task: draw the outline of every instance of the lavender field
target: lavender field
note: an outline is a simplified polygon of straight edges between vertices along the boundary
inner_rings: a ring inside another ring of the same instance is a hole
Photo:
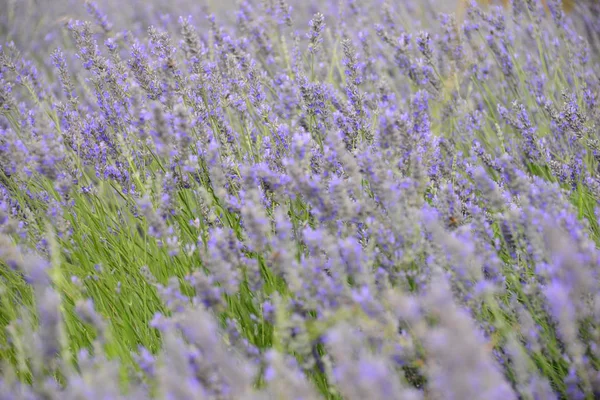
[[[448,1],[266,0],[96,0],[0,0],[0,399],[82,399],[351,399],[531,400],[600,398],[600,63],[600,1],[580,2],[573,12],[564,12],[560,1],[512,0],[509,8],[460,6]]]

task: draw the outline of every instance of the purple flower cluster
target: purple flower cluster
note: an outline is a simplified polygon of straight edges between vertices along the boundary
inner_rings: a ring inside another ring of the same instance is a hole
[[[585,17],[564,14],[559,1],[548,1],[548,13],[540,1],[512,0],[510,9],[468,6],[464,15],[438,13],[435,0],[418,2],[249,0],[201,6],[184,0],[171,2],[61,1],[41,15],[27,1],[7,3],[0,20],[0,399],[271,399],[594,399],[600,394],[600,63],[598,2],[580,6]]]

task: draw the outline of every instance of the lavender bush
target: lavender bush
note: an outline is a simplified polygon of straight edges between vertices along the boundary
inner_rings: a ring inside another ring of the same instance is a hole
[[[502,399],[591,399],[600,397],[600,77],[597,21],[564,13],[560,1],[513,0],[510,8],[481,9],[473,2],[463,15],[439,13],[447,1],[302,1],[276,0],[228,2],[144,1],[52,2],[48,9],[35,0],[1,0],[0,5],[0,399]],[[600,4],[592,1],[579,15],[598,15]]]

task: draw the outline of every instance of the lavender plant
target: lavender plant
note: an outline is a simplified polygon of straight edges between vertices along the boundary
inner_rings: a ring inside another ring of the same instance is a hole
[[[513,0],[509,9],[469,5],[463,15],[439,13],[448,2],[328,1],[318,3],[284,0],[223,2],[57,1],[42,14],[27,0],[2,2],[0,30],[0,397],[31,399],[121,398],[126,399],[321,399],[593,399],[600,396],[600,144],[598,24],[583,16],[598,15],[597,3],[590,2],[589,13],[565,14],[560,1]]]

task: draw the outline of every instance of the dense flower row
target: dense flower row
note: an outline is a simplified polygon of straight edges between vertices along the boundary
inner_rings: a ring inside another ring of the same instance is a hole
[[[40,13],[28,1],[6,2],[0,23],[0,399],[149,399],[269,399],[591,399],[600,396],[600,137],[598,23],[564,14],[558,1],[547,0],[549,13],[538,0],[513,0],[510,8],[482,10],[472,3],[461,18],[437,12],[435,1],[244,1],[197,6],[194,2],[87,2],[84,10],[65,0]],[[599,15],[600,4],[591,2],[588,15]]]

